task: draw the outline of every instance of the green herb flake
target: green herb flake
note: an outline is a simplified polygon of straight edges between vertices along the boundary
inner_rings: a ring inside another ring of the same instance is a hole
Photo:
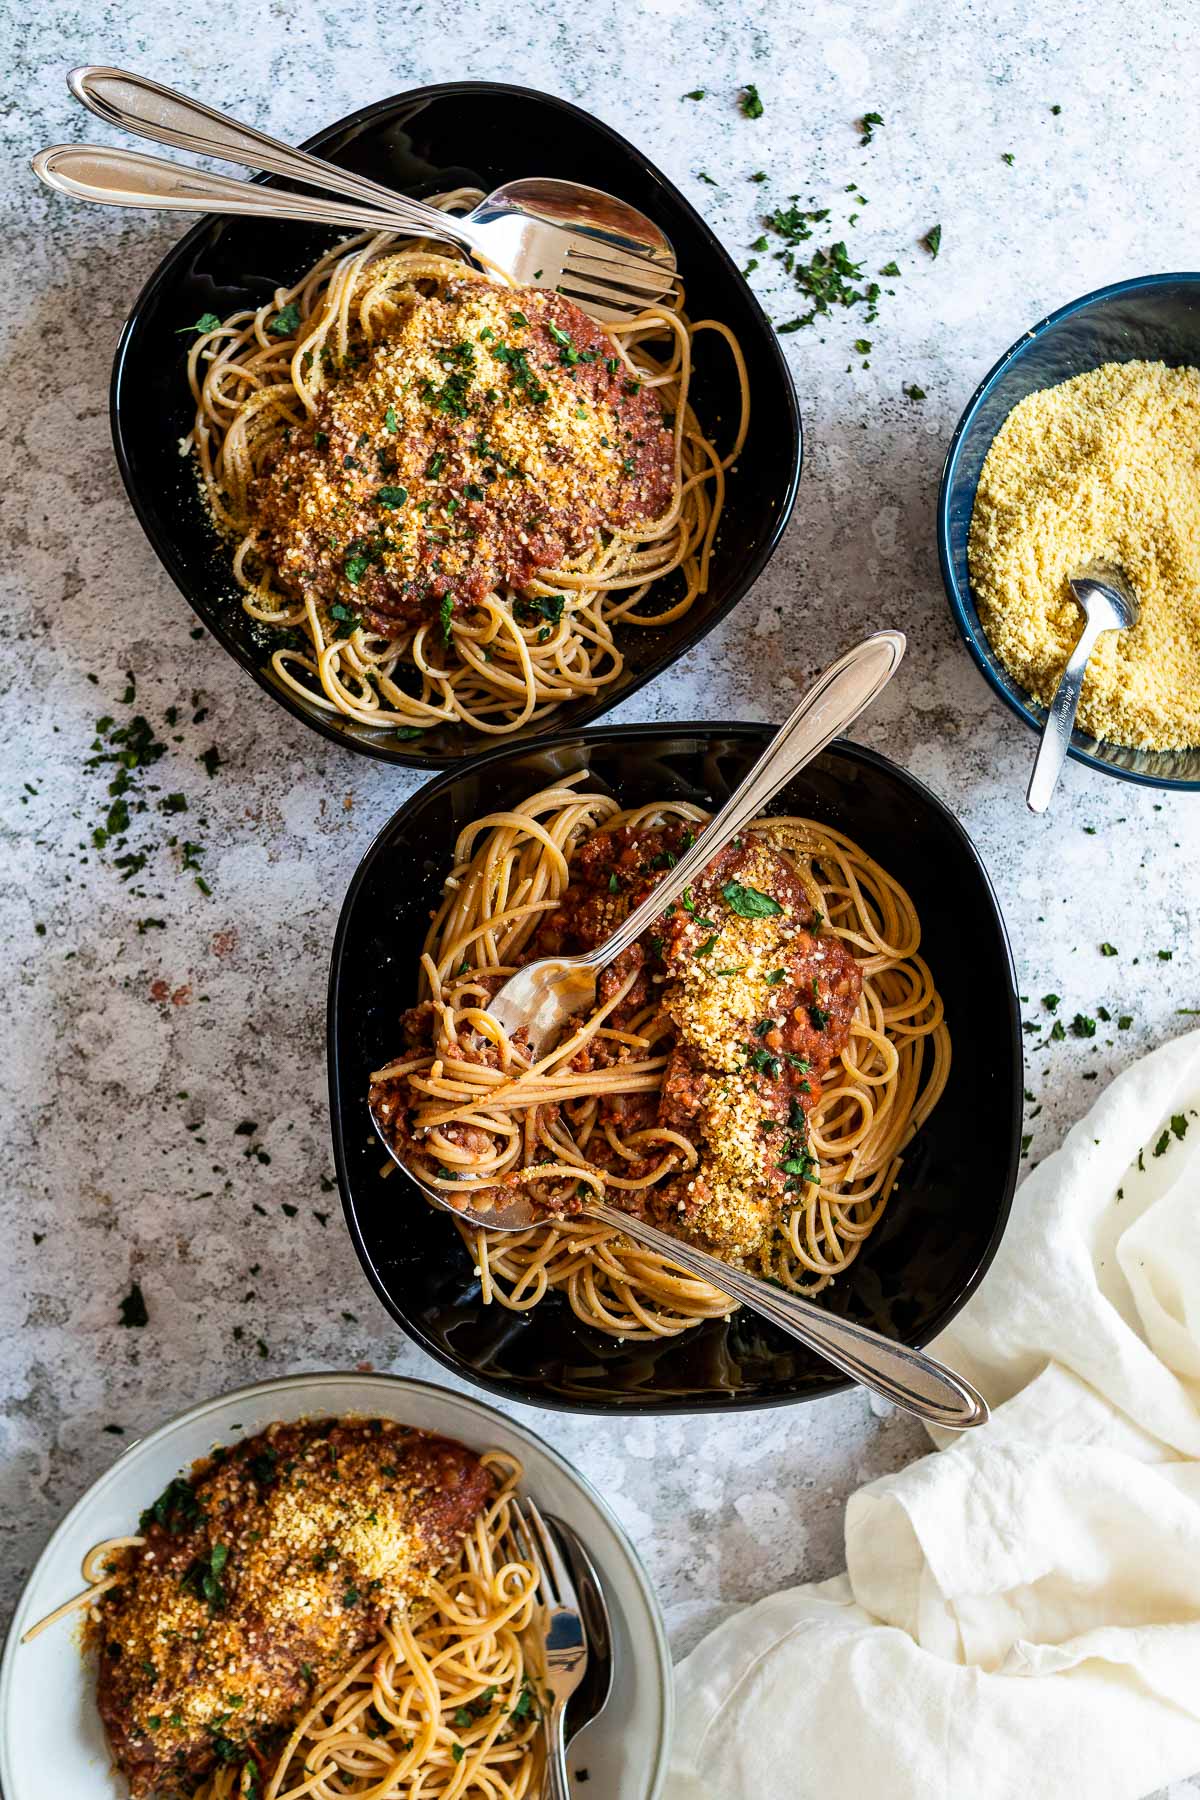
[[[120,1326],[127,1328],[143,1328],[149,1323],[149,1315],[143,1292],[138,1282],[132,1281],[128,1295],[119,1302]]]
[[[722,895],[732,911],[742,917],[754,919],[782,914],[784,910],[780,903],[771,896],[734,880],[729,880],[721,888]]]
[[[755,120],[762,117],[764,113],[764,107],[756,86],[752,83],[746,83],[739,93],[738,101],[739,109],[745,118]]]
[[[207,335],[219,329],[222,322],[218,316],[211,312],[205,312],[192,324],[177,329],[176,334],[194,333],[198,335]]]
[[[922,245],[928,252],[935,261],[939,255],[942,238],[942,227],[939,222],[930,228],[921,241]]]
[[[301,322],[301,318],[297,302],[291,301],[279,312],[266,328],[273,334],[282,337],[292,335],[298,328]]]

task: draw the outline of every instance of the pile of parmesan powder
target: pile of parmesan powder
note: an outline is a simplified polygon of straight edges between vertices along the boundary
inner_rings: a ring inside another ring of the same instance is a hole
[[[971,580],[984,630],[1005,668],[1040,700],[1048,705],[1084,620],[1067,582],[1094,560],[1115,562],[1126,571],[1140,604],[1140,619],[1130,631],[1104,633],[1089,661],[1077,722],[1085,731],[1117,745],[1161,751],[1200,745],[1200,370],[1143,360],[1106,365],[1029,396],[1014,408],[991,445],[978,485],[968,544]]]

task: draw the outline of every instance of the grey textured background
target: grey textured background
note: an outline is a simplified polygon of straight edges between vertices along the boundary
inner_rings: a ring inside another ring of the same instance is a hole
[[[807,457],[799,504],[781,553],[732,621],[624,711],[630,718],[776,717],[815,670],[861,632],[886,622],[909,633],[910,662],[860,732],[934,786],[973,832],[1000,890],[1032,1018],[1048,989],[1074,1010],[1132,1013],[1129,1029],[1036,1050],[1029,1063],[1031,1158],[1045,1153],[1113,1071],[1176,1032],[1199,997],[1192,967],[1200,810],[1071,767],[1050,820],[1032,821],[1022,803],[1032,739],[990,696],[952,633],[931,534],[937,477],[952,423],[984,368],[1040,313],[1101,282],[1197,263],[1189,155],[1200,121],[1200,71],[1191,6],[1003,0],[1001,4],[788,5],[474,0],[463,6],[152,0],[93,8],[8,1],[15,42],[0,127],[10,154],[0,250],[4,703],[2,931],[4,1292],[0,1299],[0,1537],[6,1607],[51,1527],[122,1442],[198,1398],[270,1373],[356,1363],[436,1377],[379,1309],[358,1270],[331,1193],[323,1060],[324,987],[332,924],[357,856],[417,780],[329,748],[276,709],[204,638],[142,539],[114,470],[105,411],[110,358],[126,308],[182,224],[73,206],[38,191],[24,164],[42,143],[108,133],[69,101],[63,76],[83,60],[133,65],[293,140],[366,101],[430,80],[483,75],[542,87],[587,106],[646,149],[702,208],[737,256],[758,235],[761,204],[796,192],[845,208],[844,185],[857,179],[871,200],[848,240],[873,269],[895,256],[904,273],[874,326],[846,316],[785,339],[806,420]],[[728,1607],[840,1566],[842,1502],[852,1487],[923,1452],[917,1426],[856,1394],[739,1421],[603,1422],[524,1413],[604,1490],[645,1556],[680,1650]],[[188,834],[206,845],[207,898],[167,848],[153,853],[141,902],[86,846],[108,775],[85,769],[95,718],[120,698],[128,669],[151,718],[182,709],[154,781],[189,797]],[[117,1324],[131,1278],[142,1283],[151,1318],[143,1331]],[[802,308],[758,273],[753,280],[777,320]],[[745,80],[759,84],[766,116],[745,121],[734,99]],[[853,121],[870,109],[887,122],[863,150]],[[936,263],[918,244],[935,221],[944,227]],[[210,782],[197,758],[216,743],[224,765]],[[849,347],[862,330],[874,343],[867,370]]]

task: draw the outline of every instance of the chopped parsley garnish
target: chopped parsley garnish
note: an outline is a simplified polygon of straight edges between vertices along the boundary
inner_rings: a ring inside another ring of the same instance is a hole
[[[377,504],[382,507],[394,510],[404,505],[408,497],[407,489],[400,485],[382,486],[376,492],[375,499]]]
[[[133,1281],[129,1293],[119,1304],[121,1326],[128,1328],[141,1328],[147,1326],[149,1319],[148,1311],[140,1283]]]
[[[717,943],[717,935],[713,934],[705,942],[698,946],[694,953],[697,958],[709,955]]]
[[[859,122],[861,132],[860,143],[861,148],[867,146],[873,141],[874,129],[883,126],[884,120],[880,114],[872,111],[863,114]]]
[[[218,316],[211,312],[205,312],[193,324],[177,329],[176,334],[194,333],[198,335],[206,335],[220,328],[221,322]]]
[[[1082,1038],[1093,1038],[1096,1033],[1096,1022],[1094,1018],[1077,1012],[1071,1024],[1071,1031],[1074,1036]]]
[[[443,637],[443,641],[446,645],[450,644],[452,637],[452,626],[453,602],[450,593],[442,597],[439,610],[439,616]]]
[[[940,250],[942,235],[942,225],[938,223],[931,227],[921,241],[923,246],[927,249],[931,257],[936,260]]]
[[[777,968],[767,973],[765,978],[768,985],[777,985],[783,982],[786,978],[786,970],[782,968]]]
[[[493,359],[508,367],[510,386],[535,406],[542,406],[549,398],[549,391],[541,382],[529,362],[527,352],[523,349],[515,349],[501,341],[491,346],[490,353]],[[550,326],[552,333],[557,328]]]
[[[771,896],[735,880],[731,880],[722,885],[722,895],[731,910],[740,916],[753,919],[779,915],[784,910],[780,903]]]
[[[756,1048],[746,1044],[747,1066],[761,1074],[765,1074],[771,1081],[779,1078],[782,1066],[780,1058],[765,1047]]]
[[[371,558],[362,554],[356,554],[346,559],[343,571],[347,580],[352,586],[357,585],[369,566]]]
[[[686,100],[699,101],[706,97],[706,89],[699,88],[685,93],[680,97]]]
[[[614,870],[609,876],[608,887],[609,891],[615,893],[620,891],[620,884],[617,875]]]
[[[1156,1158],[1162,1156],[1168,1148],[1170,1143],[1170,1130],[1165,1128],[1154,1146],[1153,1154]]]
[[[738,101],[739,109],[744,117],[753,120],[763,117],[764,107],[756,86],[752,83],[746,83],[739,93]]]
[[[1012,166],[1015,162],[1015,155],[1011,152],[1003,152],[1001,158],[1007,165]]]
[[[924,400],[927,392],[918,385],[914,384],[903,385],[902,391],[909,400],[914,401]]]
[[[138,1528],[144,1535],[155,1522],[172,1535],[180,1535],[205,1519],[204,1510],[190,1483],[182,1477],[175,1477],[150,1507],[141,1512]]]
[[[219,1542],[213,1544],[207,1555],[194,1559],[179,1582],[180,1588],[186,1592],[190,1591],[206,1602],[211,1615],[223,1611],[227,1598],[221,1577],[227,1565],[229,1556],[228,1546]]]
[[[297,303],[292,301],[285,306],[269,324],[268,329],[273,335],[288,336],[296,331],[301,321],[299,309]]]
[[[1052,992],[1042,996],[1041,1002],[1042,1006],[1051,1013],[1055,1013],[1060,1003],[1060,996]]]
[[[393,406],[389,405],[385,411],[384,420],[385,429],[390,433],[395,434],[398,430],[398,420],[397,415]]]
[[[1115,946],[1107,942],[1102,942],[1099,947],[1101,955],[1107,957],[1113,957],[1117,956],[1118,952]]]
[[[565,602],[564,595],[526,597],[518,601],[514,610],[518,619],[522,622],[533,622],[540,618],[551,625],[557,625],[562,618]]]

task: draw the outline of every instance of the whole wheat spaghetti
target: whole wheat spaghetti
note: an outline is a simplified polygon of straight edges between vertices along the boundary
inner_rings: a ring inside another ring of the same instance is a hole
[[[257,310],[243,310],[199,333],[187,361],[196,419],[182,450],[195,456],[212,519],[229,541],[246,612],[263,627],[276,679],[315,705],[359,723],[416,735],[452,720],[489,735],[503,734],[615,682],[623,666],[622,634],[678,620],[705,589],[729,471],[747,436],[750,394],[737,338],[718,320],[689,321],[679,306],[654,304],[620,325],[598,326],[565,299],[541,289],[513,289],[497,270],[484,274],[434,242],[376,234],[345,241]],[[691,406],[693,352],[701,333],[723,339],[736,371],[741,406],[719,450]],[[469,206],[479,195],[462,189],[435,202],[446,208]]]
[[[583,1321],[623,1338],[668,1336],[729,1309],[726,1297],[608,1227],[571,1214],[590,1193],[640,1213],[800,1293],[815,1293],[850,1266],[890,1201],[906,1146],[935,1106],[949,1074],[950,1042],[941,1000],[920,948],[920,923],[910,897],[880,865],[842,832],[806,817],[763,818],[727,849],[641,945],[602,976],[597,1008],[537,1063],[491,1019],[486,1003],[508,973],[531,956],[597,945],[707,820],[699,807],[674,801],[623,811],[610,796],[581,789],[582,773],[464,829],[422,956],[419,1005],[405,1019],[408,1049],[373,1075],[372,1100],[400,1154],[424,1181],[479,1211],[516,1183],[547,1209],[547,1223],[516,1234],[461,1227],[488,1300],[522,1311],[559,1289]]]

